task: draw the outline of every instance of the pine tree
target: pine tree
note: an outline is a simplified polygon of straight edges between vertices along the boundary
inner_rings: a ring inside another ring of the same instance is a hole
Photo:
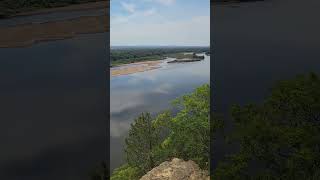
[[[153,124],[153,120],[151,117],[150,113],[142,113],[139,117],[135,119],[129,131],[129,134],[125,141],[126,145],[125,151],[127,157],[127,161],[130,166],[139,168],[142,173],[146,173],[154,167],[155,167],[155,163],[153,155],[153,151],[154,147],[158,146],[160,142],[159,133],[157,129]]]

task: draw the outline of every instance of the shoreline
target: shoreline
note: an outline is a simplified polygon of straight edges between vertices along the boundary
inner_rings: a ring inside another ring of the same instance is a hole
[[[158,60],[151,60],[136,62],[132,63],[120,64],[112,67],[108,67],[110,68],[110,76],[113,77],[124,75],[127,75],[142,72],[148,71],[161,68],[161,66],[160,64],[164,62],[169,63],[183,63],[196,62],[204,60],[205,59],[193,59],[187,60],[183,59],[177,60],[179,59],[174,58],[174,60],[168,61],[169,60],[166,61],[167,57],[166,59]]]
[[[78,18],[70,19],[59,21],[54,21],[36,24],[26,24],[15,26],[0,28],[0,32],[3,36],[0,37],[0,48],[7,48],[26,47],[41,42],[45,42],[55,40],[60,40],[69,39],[82,34],[93,34],[107,32],[109,28],[107,24],[109,18],[106,16],[83,16]]]
[[[114,67],[110,68],[110,73],[111,77],[115,77],[117,76],[133,74],[135,73],[148,71],[156,69],[161,68],[160,64],[165,61],[163,60],[155,60],[153,61],[144,61],[132,63],[124,64]]]

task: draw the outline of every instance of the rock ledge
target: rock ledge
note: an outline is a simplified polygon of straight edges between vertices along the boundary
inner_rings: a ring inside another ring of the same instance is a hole
[[[198,165],[194,162],[190,160],[189,161],[185,161],[177,158],[173,158],[170,162],[166,161],[162,163],[161,164],[150,171],[139,180],[210,180],[210,178],[207,171],[204,171],[200,169]]]

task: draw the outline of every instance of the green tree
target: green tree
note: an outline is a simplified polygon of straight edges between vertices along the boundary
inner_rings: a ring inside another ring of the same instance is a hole
[[[112,175],[110,179],[111,180],[138,180],[140,178],[141,174],[139,169],[135,167],[130,166],[127,164],[124,165],[114,170]]]
[[[125,149],[127,161],[130,166],[136,167],[145,173],[155,167],[155,162],[154,158],[153,149],[160,144],[159,132],[157,128],[154,126],[153,121],[149,113],[142,113],[139,117],[135,119],[133,125],[132,123],[129,132],[129,134],[125,141],[126,145]]]
[[[198,163],[200,167],[204,168],[208,168],[209,164],[210,146],[210,123],[214,130],[221,126],[222,122],[215,118],[210,122],[210,86],[207,84],[199,87],[193,92],[175,100],[173,103],[175,107],[179,109],[179,111],[168,123],[169,132],[168,136],[162,145],[169,151],[169,156],[181,158],[189,160],[193,160]]]
[[[244,107],[234,106],[232,110],[232,115],[235,122],[235,130],[231,138],[235,142],[240,144],[239,152],[230,156],[227,161],[221,163],[214,173],[216,179],[298,179],[307,179],[309,180],[318,179],[320,174],[320,128],[319,124],[320,96],[319,90],[320,86],[320,82],[316,74],[312,74],[305,76],[299,76],[291,80],[278,82],[272,90],[270,97],[261,105],[247,105]]]
[[[206,84],[197,89],[193,92],[175,100],[173,104],[178,111],[175,115],[172,115],[171,111],[166,111],[157,115],[153,120],[149,113],[142,113],[139,117],[135,119],[129,131],[129,135],[126,139],[126,146],[125,150],[127,157],[127,165],[115,171],[110,179],[121,177],[130,176],[127,174],[135,174],[139,177],[161,163],[174,157],[181,158],[187,160],[193,160],[203,168],[208,168],[209,164],[210,146],[210,126],[212,133],[222,125],[223,122],[214,117],[210,123],[210,86]]]

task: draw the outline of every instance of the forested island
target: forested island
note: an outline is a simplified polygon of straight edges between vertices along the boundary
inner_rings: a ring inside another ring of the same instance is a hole
[[[176,59],[168,62],[169,63],[177,63],[188,62],[192,62],[204,60],[205,57],[203,55],[201,56],[202,55],[198,55],[195,53],[177,53],[170,56],[169,54],[169,57],[172,57]]]
[[[190,58],[194,59],[196,57],[192,54],[195,53],[201,53],[205,52],[206,53],[210,52],[210,48],[208,47],[169,47],[171,46],[165,47],[160,47],[162,46],[156,47],[112,47],[111,50],[110,63],[110,67],[119,65],[144,61],[153,61],[162,60],[168,57],[177,58],[177,59]],[[183,54],[185,53],[192,53],[190,54]],[[198,57],[201,58],[203,57]]]
[[[24,13],[38,10],[54,8],[60,7],[64,7],[72,5],[79,4],[94,2],[104,1],[108,2],[105,0],[1,0],[0,3],[0,18],[6,18],[14,16],[20,13]]]

